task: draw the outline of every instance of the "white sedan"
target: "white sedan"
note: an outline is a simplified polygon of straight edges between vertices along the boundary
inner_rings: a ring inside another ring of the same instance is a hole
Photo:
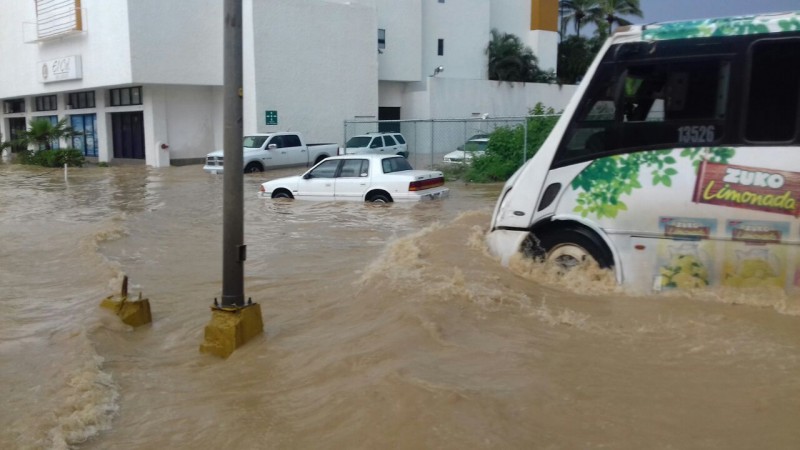
[[[469,139],[464,145],[458,147],[458,149],[445,155],[444,154],[443,162],[448,164],[455,163],[469,163],[475,157],[482,156],[485,154],[489,139],[490,138],[479,135]]]
[[[271,180],[261,184],[259,196],[273,198],[289,198],[323,200],[353,200],[382,203],[398,201],[413,201],[430,200],[449,196],[449,189],[444,186],[443,172],[426,170],[414,170],[405,157],[394,155],[347,155],[330,157],[322,161],[301,175]]]

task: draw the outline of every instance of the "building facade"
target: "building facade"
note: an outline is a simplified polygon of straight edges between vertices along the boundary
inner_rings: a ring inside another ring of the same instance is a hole
[[[559,110],[573,93],[570,87],[487,81],[486,50],[492,28],[518,35],[534,49],[542,67],[554,67],[556,51],[555,0],[243,0],[244,133],[290,130],[303,132],[310,142],[342,142],[345,119],[415,119],[468,117],[477,112],[499,116],[524,115],[538,100]],[[222,147],[222,0],[2,0],[3,13],[0,17],[0,134],[9,141],[35,117],[55,121],[65,118],[80,135],[59,145],[74,147],[98,161],[135,160],[156,167],[199,161],[206,153]],[[552,24],[542,18],[552,16]]]

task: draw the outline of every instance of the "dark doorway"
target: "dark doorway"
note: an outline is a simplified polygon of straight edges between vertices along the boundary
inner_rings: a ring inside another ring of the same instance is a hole
[[[379,107],[378,116],[378,121],[396,120],[400,120],[400,107]],[[378,128],[379,132],[400,132],[400,122],[390,122],[386,123],[380,122]]]
[[[117,113],[111,114],[114,158],[137,159],[145,159],[143,116],[143,112],[129,112],[125,113]]]
[[[20,133],[26,131],[26,123],[25,118],[8,118],[8,124],[9,134],[8,139],[13,142],[20,137]],[[23,145],[12,145],[12,151],[16,152],[21,151],[27,148]]]

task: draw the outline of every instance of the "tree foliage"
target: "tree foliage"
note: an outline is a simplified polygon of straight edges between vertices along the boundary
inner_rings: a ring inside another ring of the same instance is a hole
[[[67,125],[67,120],[66,116],[53,125],[50,120],[43,118],[35,118],[30,120],[28,129],[19,132],[17,136],[17,143],[24,147],[32,145],[45,150],[49,150],[53,147],[53,143],[62,138],[69,138],[76,134],[71,127]]]
[[[539,149],[557,122],[558,118],[553,108],[546,107],[538,102],[530,111],[527,120],[527,148],[525,144],[525,128],[522,124],[514,127],[503,127],[495,129],[490,135],[486,153],[473,159],[464,177],[469,182],[490,182],[505,181],[519,169],[526,160],[531,158]]]
[[[554,81],[554,74],[543,71],[538,66],[538,61],[532,50],[524,44],[518,36],[512,34],[500,32],[496,29],[491,29],[492,38],[486,48],[485,53],[488,57],[488,78],[491,80],[517,82],[543,82],[548,83]]]
[[[629,25],[632,23],[621,16],[630,16],[643,17],[643,13],[640,7],[640,0],[601,0],[598,2],[602,11],[603,17],[610,29],[614,24],[621,25]]]
[[[614,24],[621,25],[628,25],[632,23],[622,16],[630,16],[643,17],[643,13],[640,7],[640,0],[560,0],[559,5],[563,14],[561,18],[564,29],[570,22],[573,24],[576,36],[580,36],[580,30],[585,25],[592,24],[599,28],[607,25],[609,30]]]
[[[573,24],[576,36],[580,36],[580,31],[583,26],[589,24],[597,24],[603,20],[603,11],[600,6],[598,0],[560,0],[560,9],[565,12],[561,19],[565,28],[570,22]]]
[[[606,39],[614,25],[626,25],[631,23],[622,16],[643,16],[638,0],[560,0],[560,6],[562,13],[562,38],[559,45],[557,75],[558,83],[573,84],[580,81]],[[588,39],[580,36],[581,26],[590,24],[595,25],[594,37]],[[564,29],[571,23],[575,26],[575,35],[567,36],[563,35]]]
[[[26,150],[19,153],[19,161],[23,164],[44,166],[45,167],[61,167],[65,164],[72,167],[82,167],[85,163],[85,158],[79,149],[69,148],[67,149],[47,149],[35,151],[31,150]]]
[[[26,149],[20,152],[19,161],[24,164],[37,165],[48,167],[60,167],[65,164],[76,167],[80,167],[85,163],[85,159],[81,151],[73,148],[61,149],[53,149],[53,144],[57,142],[62,138],[70,138],[78,134],[67,123],[68,118],[63,118],[54,124],[50,120],[43,118],[34,118],[29,121],[28,129],[19,132],[16,139],[11,143]],[[34,149],[27,149],[33,145]]]

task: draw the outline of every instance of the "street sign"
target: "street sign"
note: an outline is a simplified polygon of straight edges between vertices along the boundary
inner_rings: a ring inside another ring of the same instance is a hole
[[[277,125],[278,123],[278,112],[275,110],[269,110],[265,111],[265,117],[266,125]]]

